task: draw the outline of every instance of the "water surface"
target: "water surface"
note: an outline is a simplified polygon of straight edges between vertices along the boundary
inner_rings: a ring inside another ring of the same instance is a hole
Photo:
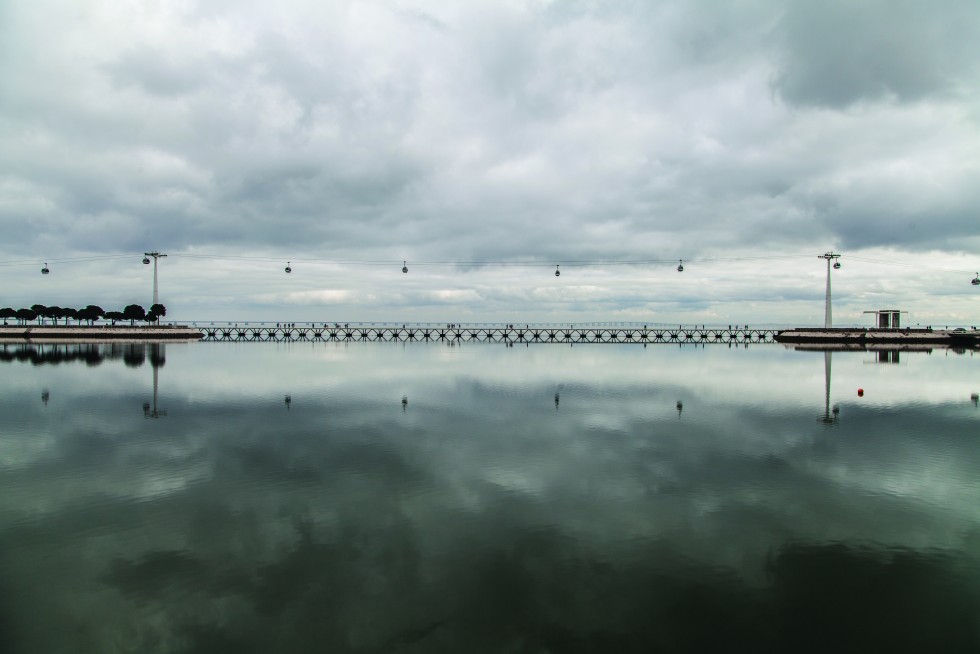
[[[198,343],[160,346],[0,346],[0,652],[759,652],[980,652],[980,409],[970,395],[980,390],[976,355],[945,350],[884,356],[873,352],[798,352],[778,346],[504,345]]]

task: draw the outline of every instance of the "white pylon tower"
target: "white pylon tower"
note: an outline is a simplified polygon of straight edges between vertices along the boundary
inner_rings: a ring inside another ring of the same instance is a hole
[[[159,304],[158,293],[158,258],[165,257],[168,255],[155,251],[144,253],[143,264],[149,264],[149,257],[153,257],[153,264],[154,268],[153,273],[153,304]]]
[[[831,280],[831,265],[833,261],[833,268],[840,268],[840,263],[836,261],[842,255],[831,252],[828,252],[822,255],[818,255],[818,258],[826,259],[827,263],[826,293],[825,306],[825,328],[831,328],[832,326]]]

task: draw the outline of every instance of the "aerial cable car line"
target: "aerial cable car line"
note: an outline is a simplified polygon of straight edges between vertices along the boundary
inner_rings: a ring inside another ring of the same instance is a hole
[[[547,261],[451,261],[445,260],[413,261],[413,266],[432,267],[545,267],[557,266],[576,267],[644,266],[673,264],[678,259],[596,260],[560,260],[558,264]],[[721,257],[708,257],[679,260],[677,267],[678,272],[684,271],[684,263],[726,263],[780,260],[811,257],[813,254],[787,254],[780,255]],[[848,260],[944,273],[969,275],[973,270],[947,268],[896,261],[877,259],[852,255],[845,255]],[[45,262],[41,273],[50,274],[50,264],[84,263],[132,259],[146,253],[131,253],[129,254],[95,255],[73,257],[49,258]],[[169,255],[174,258],[219,261],[266,262],[281,262],[281,257],[264,257],[237,255],[181,253]],[[289,260],[316,265],[386,266],[397,266],[397,261],[385,260],[325,259],[308,258]],[[38,259],[0,261],[0,267],[30,266],[37,265]],[[970,281],[975,285],[980,285],[978,274]],[[407,272],[407,261],[403,261],[402,272]],[[287,263],[287,268],[291,270],[291,263]]]
[[[52,258],[46,259],[47,263],[69,263],[86,262],[131,259],[139,254],[126,254],[124,255],[91,256],[79,257],[57,258]],[[24,260],[20,260],[4,261],[0,262],[0,266],[11,266],[36,265],[39,259],[28,259]]]
[[[556,264],[547,261],[495,261],[491,260],[475,261],[451,260],[413,260],[414,266],[463,266],[486,267],[550,267]],[[625,266],[673,264],[677,259],[588,260],[564,260],[559,260],[560,265],[580,267],[601,266]],[[397,266],[397,260],[357,260],[306,258],[293,258],[289,260],[301,263],[376,266]],[[798,258],[809,258],[813,254],[800,254],[796,255],[782,255],[731,257],[711,257],[687,259],[689,263],[757,261]],[[264,262],[282,262],[280,257],[258,257],[235,255],[197,254],[175,254],[170,256],[206,260],[217,260]],[[407,267],[407,261],[403,261],[403,268]]]
[[[550,267],[556,264],[549,261],[455,261],[443,260],[413,261],[414,266],[463,266],[486,267]],[[561,265],[577,267],[659,265],[673,264],[678,259],[634,259],[632,260],[560,260]],[[173,258],[179,258],[220,261],[269,262],[281,262],[281,257],[258,257],[254,256],[180,253],[168,255]],[[737,257],[716,257],[687,259],[687,263],[755,261],[811,257],[810,253],[798,255],[780,255]],[[299,258],[294,260],[300,263],[377,266],[389,266],[396,265],[398,261],[386,260],[351,260],[339,259]],[[142,256],[136,253],[125,255],[94,256],[48,259],[49,262],[59,263],[105,261],[131,258]],[[37,259],[0,262],[0,266],[36,265]],[[407,261],[403,261],[403,267],[407,267]]]
[[[962,274],[969,274],[969,271],[965,270],[945,268],[915,264],[905,262],[874,259],[849,255],[846,257],[850,260],[885,265],[897,266],[916,269],[947,273]]]

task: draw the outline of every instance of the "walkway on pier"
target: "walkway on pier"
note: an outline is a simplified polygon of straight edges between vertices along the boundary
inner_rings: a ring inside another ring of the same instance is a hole
[[[394,326],[333,326],[316,324],[299,326],[221,326],[197,327],[203,332],[205,341],[274,341],[395,342],[434,342],[575,343],[677,343],[681,342],[704,343],[774,343],[777,329],[735,329],[692,327],[665,328],[661,327],[543,327],[529,326],[522,328],[514,326],[496,327],[461,326],[444,327]]]

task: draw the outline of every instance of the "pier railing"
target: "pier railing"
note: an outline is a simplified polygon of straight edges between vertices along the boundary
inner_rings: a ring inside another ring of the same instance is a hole
[[[723,328],[684,326],[673,327],[627,326],[529,325],[523,326],[509,325],[487,326],[475,325],[404,325],[300,324],[288,323],[276,325],[195,325],[204,335],[205,341],[275,341],[392,342],[440,342],[561,343],[774,343],[778,329]]]

